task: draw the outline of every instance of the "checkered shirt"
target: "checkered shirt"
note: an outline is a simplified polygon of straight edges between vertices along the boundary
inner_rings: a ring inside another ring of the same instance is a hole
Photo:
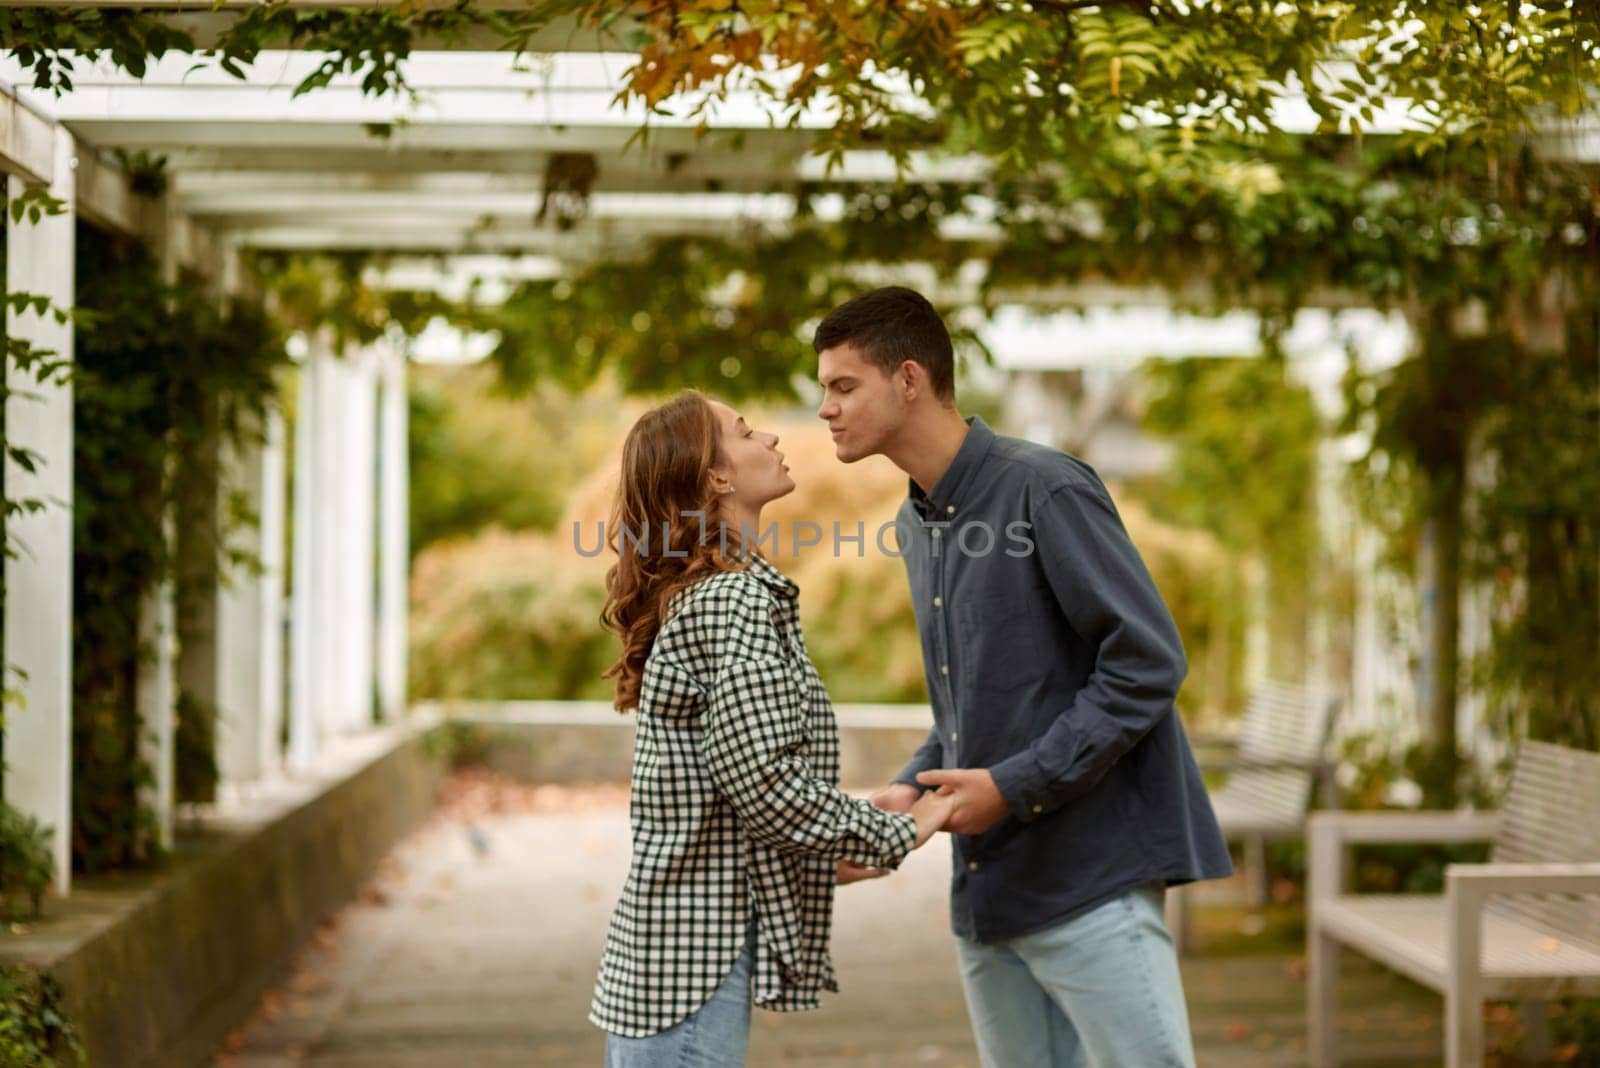
[[[806,650],[798,619],[796,586],[765,560],[754,556],[747,570],[715,574],[675,596],[645,664],[637,722],[630,811],[633,847],[631,869],[611,920],[590,1013],[590,1022],[620,1036],[643,1037],[673,1027],[705,1003],[728,974],[742,949],[751,920],[756,920],[752,1001],[766,1010],[791,1011],[818,1007],[821,991],[838,989],[828,950],[837,859],[896,868],[913,847],[916,827],[909,815],[887,813],[838,791],[839,745],[831,703]]]

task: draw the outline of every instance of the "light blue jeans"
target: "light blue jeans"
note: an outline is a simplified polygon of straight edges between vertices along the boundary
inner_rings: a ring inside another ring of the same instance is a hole
[[[962,979],[982,1063],[988,1068],[1193,1068],[1195,1062],[1177,956],[1163,917],[1164,887],[1156,883],[1130,893],[1058,926],[997,944],[981,944],[957,938]]]
[[[751,977],[755,929],[753,925],[746,945],[729,974],[706,1002],[692,1014],[667,1030],[639,1039],[607,1033],[605,1068],[744,1068],[751,1023]]]

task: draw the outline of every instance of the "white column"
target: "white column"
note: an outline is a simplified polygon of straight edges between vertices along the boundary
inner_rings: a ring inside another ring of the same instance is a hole
[[[314,764],[319,748],[319,703],[322,695],[318,672],[322,660],[316,627],[318,605],[316,577],[318,521],[317,510],[319,393],[318,382],[320,365],[330,357],[314,340],[299,369],[294,445],[293,552],[289,641],[290,649],[289,723],[287,760],[290,771],[304,772]]]
[[[356,733],[371,726],[374,685],[376,455],[376,393],[379,353],[372,348],[348,349],[338,369],[342,418],[335,429],[340,442],[338,513],[337,616],[341,635],[337,699],[341,729]]]
[[[37,453],[38,463],[31,473],[5,456],[4,484],[7,500],[37,499],[48,503],[42,511],[15,515],[8,522],[8,536],[21,555],[5,561],[4,647],[5,685],[19,691],[20,702],[5,707],[4,799],[51,829],[57,891],[65,893],[70,886],[73,485],[73,390],[70,382],[41,385],[8,364],[5,371],[12,394],[5,405],[7,444]],[[7,221],[6,290],[47,296],[59,309],[71,308],[74,297],[74,144],[69,132],[54,130],[51,195],[67,203],[67,212],[32,223]],[[70,360],[73,352],[73,331],[50,316],[7,314],[7,333]],[[11,177],[10,195],[21,195],[24,185]]]
[[[172,844],[175,795],[175,747],[178,649],[177,645],[175,588],[169,577],[153,585],[141,599],[138,622],[141,642],[151,653],[139,661],[135,703],[139,721],[140,757],[151,772],[151,778],[141,789],[141,801],[155,817],[156,844],[165,849]],[[176,532],[169,513],[163,517],[162,528],[167,546],[174,545]]]
[[[253,430],[260,435],[239,446],[223,446],[218,521],[231,543],[254,557],[259,568],[241,567],[218,575],[215,633],[219,767],[223,781],[234,785],[255,780],[270,772],[274,763],[277,713],[273,707],[274,678],[282,678],[274,663],[280,648],[275,620],[281,584],[281,546],[274,547],[273,538],[281,539],[281,483],[276,502],[269,502],[271,478],[282,479],[281,459],[274,463],[271,453],[275,443],[281,452],[281,418],[271,410]],[[254,525],[230,531],[229,501],[236,500],[258,518]],[[278,422],[278,442],[272,440],[271,424]],[[279,513],[268,522],[274,503]]]
[[[315,528],[312,570],[314,614],[308,625],[317,638],[317,705],[315,712],[320,738],[346,733],[350,716],[344,698],[346,689],[343,678],[352,644],[342,606],[345,585],[339,572],[349,564],[339,557],[346,540],[343,530],[346,456],[343,426],[348,418],[344,362],[330,350],[319,349],[315,366],[317,406],[314,490],[312,522]]]
[[[258,600],[261,671],[258,676],[259,692],[257,699],[260,715],[257,742],[260,776],[274,776],[282,769],[281,741],[284,711],[284,649],[287,463],[286,458],[286,429],[282,411],[274,404],[266,413],[261,459],[260,548],[261,572],[258,581],[260,595]]]
[[[169,575],[151,586],[140,600],[138,624],[141,644],[151,651],[149,656],[141,659],[138,669],[135,703],[139,724],[140,757],[152,775],[141,789],[140,800],[154,815],[157,845],[164,849],[172,846],[176,777],[176,705],[179,689],[179,664],[181,653],[178,643],[175,580]],[[178,263],[170,195],[162,205],[157,253],[162,280],[169,284],[177,281]],[[163,538],[170,554],[177,549],[177,530],[171,506],[166,505],[162,517]],[[164,475],[170,482],[172,471],[170,458]]]
[[[1354,592],[1351,684],[1348,705],[1342,710],[1341,724],[1347,734],[1377,728],[1382,694],[1382,661],[1386,651],[1378,599],[1379,592],[1378,571],[1380,564],[1376,533],[1367,523],[1358,523],[1354,533]]]
[[[400,342],[390,342],[381,371],[379,426],[379,476],[377,688],[380,713],[385,720],[396,719],[405,712],[408,684],[409,495],[408,434],[409,409],[406,350]]]
[[[1320,700],[1337,689],[1346,689],[1348,665],[1334,662],[1339,654],[1329,600],[1333,590],[1328,576],[1342,566],[1348,566],[1348,520],[1341,485],[1344,469],[1335,443],[1325,438],[1316,442],[1313,471],[1317,537],[1314,550],[1310,616],[1307,635],[1306,686]]]

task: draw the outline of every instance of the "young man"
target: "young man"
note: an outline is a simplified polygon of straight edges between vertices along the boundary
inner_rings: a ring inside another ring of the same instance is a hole
[[[1088,465],[1057,450],[993,433],[979,418],[963,419],[955,407],[952,340],[933,306],[913,290],[891,286],[864,294],[835,309],[815,332],[824,419],[843,463],[882,453],[908,474],[911,486],[896,521],[920,633],[935,723],[925,743],[875,803],[904,812],[926,788],[954,796],[951,914],[967,1001],[983,1062],[995,1068],[1194,1065],[1178,962],[1162,916],[1165,886],[1230,875],[1232,866],[1173,701],[1188,667],[1173,621],[1100,479]]]

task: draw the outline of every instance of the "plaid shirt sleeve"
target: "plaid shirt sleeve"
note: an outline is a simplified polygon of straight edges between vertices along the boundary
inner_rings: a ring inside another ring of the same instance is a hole
[[[806,690],[809,662],[790,647],[774,615],[777,606],[757,581],[731,583],[729,595],[704,606],[717,614],[714,675],[706,713],[703,752],[709,773],[753,838],[782,851],[810,853],[872,866],[897,867],[915,844],[915,823],[911,816],[886,812],[863,800],[850,798],[830,782],[816,776],[803,754],[808,738]]]

